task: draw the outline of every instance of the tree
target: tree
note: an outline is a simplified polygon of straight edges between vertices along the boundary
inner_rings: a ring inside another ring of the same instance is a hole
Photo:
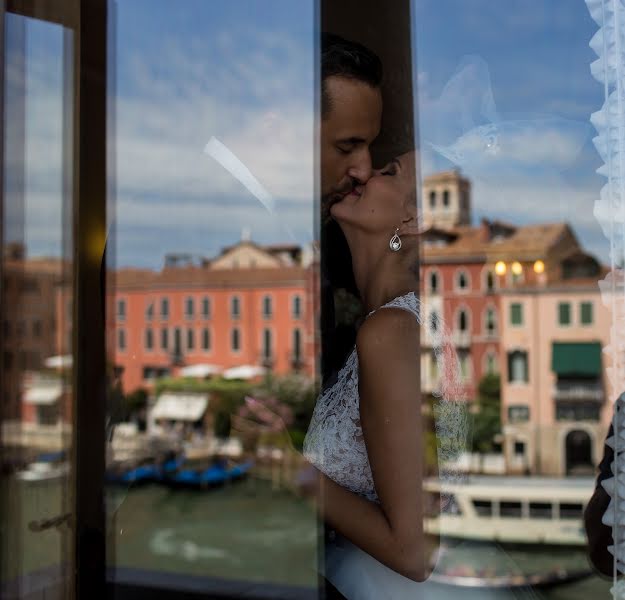
[[[490,374],[483,377],[478,386],[477,411],[473,416],[473,421],[471,447],[471,451],[483,453],[492,452],[494,448],[494,437],[501,432],[501,392],[500,379],[499,375]]]

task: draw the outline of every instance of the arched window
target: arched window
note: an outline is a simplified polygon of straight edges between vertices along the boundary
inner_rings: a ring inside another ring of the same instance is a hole
[[[231,299],[231,317],[234,319],[238,319],[240,316],[240,298],[237,296],[233,296]]]
[[[508,354],[508,378],[510,382],[529,382],[528,370],[527,352],[516,350]]]
[[[461,309],[458,314],[458,327],[459,331],[464,332],[468,331],[468,314],[466,309]]]
[[[434,310],[430,313],[429,318],[429,323],[430,331],[433,333],[437,333],[437,332],[439,328],[439,317],[438,312]]]
[[[439,291],[439,275],[437,271],[430,271],[429,276],[429,290],[431,294],[437,294]]]
[[[449,192],[448,190],[444,190],[443,193],[443,206],[446,208],[448,208],[450,203],[449,202]]]
[[[469,277],[467,272],[463,270],[457,271],[456,282],[458,290],[464,291],[469,289]]]
[[[263,318],[267,319],[272,317],[272,300],[271,296],[268,296],[268,295],[263,297],[262,312]]]
[[[210,350],[210,331],[207,327],[202,330],[202,350],[206,351]]]
[[[496,321],[496,313],[494,308],[488,307],[485,312],[484,324],[484,328],[486,335],[491,336],[495,335],[497,330]]]
[[[270,359],[272,355],[272,334],[271,330],[267,328],[263,330],[263,359]]]
[[[240,332],[238,328],[233,328],[231,334],[231,347],[232,351],[238,352],[240,349]]]
[[[436,204],[436,192],[433,190],[429,193],[430,205],[431,208],[435,208]]]
[[[486,291],[490,293],[495,291],[495,280],[494,273],[490,270],[489,269],[486,273],[485,280],[485,285]]]
[[[293,334],[293,360],[297,362],[301,361],[301,333],[300,329],[294,329]]]
[[[292,314],[293,318],[297,319],[301,318],[302,311],[301,306],[302,302],[301,301],[301,296],[297,295],[293,297],[292,306]]]

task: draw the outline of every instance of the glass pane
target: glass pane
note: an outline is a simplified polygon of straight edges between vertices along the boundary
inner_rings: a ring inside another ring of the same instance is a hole
[[[581,513],[595,492],[597,496],[590,533],[604,559],[604,572],[610,576],[613,563],[602,535],[607,530],[600,522],[610,498],[595,481],[616,399],[623,392],[620,378],[609,377],[611,367],[622,371],[622,357],[616,349],[621,331],[620,313],[611,314],[609,268],[623,268],[621,242],[605,237],[622,226],[609,222],[617,214],[606,187],[606,148],[592,123],[600,124],[605,88],[601,80],[598,12],[611,3],[481,0],[477,2],[413,0],[416,53],[423,219],[425,224],[423,259],[425,269],[438,269],[442,281],[457,281],[456,272],[467,271],[467,290],[443,286],[439,295],[442,322],[453,322],[459,306],[468,304],[469,345],[456,348],[472,357],[473,375],[466,394],[472,415],[468,449],[454,465],[466,480],[453,489],[458,505],[477,508],[461,516],[445,515],[433,524],[450,533],[438,570],[459,586],[477,580],[483,597],[608,598],[611,583],[595,576],[589,566],[587,540]],[[475,517],[485,496],[501,507],[498,515]],[[494,305],[496,328],[480,325],[488,305]],[[492,352],[501,366],[501,377],[493,374],[485,357]],[[509,589],[491,590],[498,577]],[[424,301],[438,303],[425,285]],[[591,342],[599,342],[604,351],[589,352]],[[513,577],[527,586],[523,591],[509,580]],[[609,457],[601,472],[610,478]],[[615,278],[620,302],[620,271]],[[611,326],[619,327],[617,337],[611,338]],[[445,207],[443,189],[450,191]],[[492,283],[482,283],[491,271]],[[607,93],[616,88],[612,77]],[[544,588],[531,582],[553,583]],[[457,587],[459,598],[467,589]]]
[[[72,186],[72,35],[60,26],[8,13],[5,26],[4,103],[4,202],[2,206],[2,294],[3,348],[0,450],[2,458],[0,497],[0,595],[15,598],[40,596],[69,597],[72,549],[71,518],[71,442],[73,413],[72,370]]]
[[[314,401],[316,386],[312,268],[315,215],[313,188],[315,94],[315,3],[203,1],[125,0],[117,4],[115,37],[108,39],[115,47],[115,167],[114,219],[110,223],[110,240],[114,240],[112,298],[125,298],[125,320],[110,318],[109,328],[126,332],[126,350],[111,354],[120,374],[118,413],[107,458],[110,533],[109,564],[116,580],[140,587],[143,573],[149,572],[152,585],[182,592],[193,587],[210,597],[316,597],[317,585],[318,522],[314,510],[288,487],[299,465],[289,463],[285,438],[268,430],[248,435],[238,429],[239,421],[252,418],[246,411],[245,396],[268,402],[287,422],[293,444],[300,450]],[[157,309],[154,344],[146,348],[143,342],[154,305]]]

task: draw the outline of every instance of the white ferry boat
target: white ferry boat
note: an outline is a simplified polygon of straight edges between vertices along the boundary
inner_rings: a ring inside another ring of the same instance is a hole
[[[540,477],[469,477],[463,482],[445,484],[443,489],[449,498],[441,513],[437,509],[442,483],[437,479],[428,479],[424,485],[428,496],[425,527],[427,531],[452,538],[491,541],[516,544],[543,544],[581,546],[586,544],[583,522],[583,511],[593,492],[595,483],[594,478],[571,478],[563,479]]]

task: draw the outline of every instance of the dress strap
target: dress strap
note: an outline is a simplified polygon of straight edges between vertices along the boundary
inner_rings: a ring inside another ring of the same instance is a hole
[[[420,301],[414,292],[410,292],[408,293],[397,297],[386,303],[377,309],[370,312],[367,316],[368,317],[372,314],[384,308],[399,308],[411,312],[420,323],[421,319]]]

